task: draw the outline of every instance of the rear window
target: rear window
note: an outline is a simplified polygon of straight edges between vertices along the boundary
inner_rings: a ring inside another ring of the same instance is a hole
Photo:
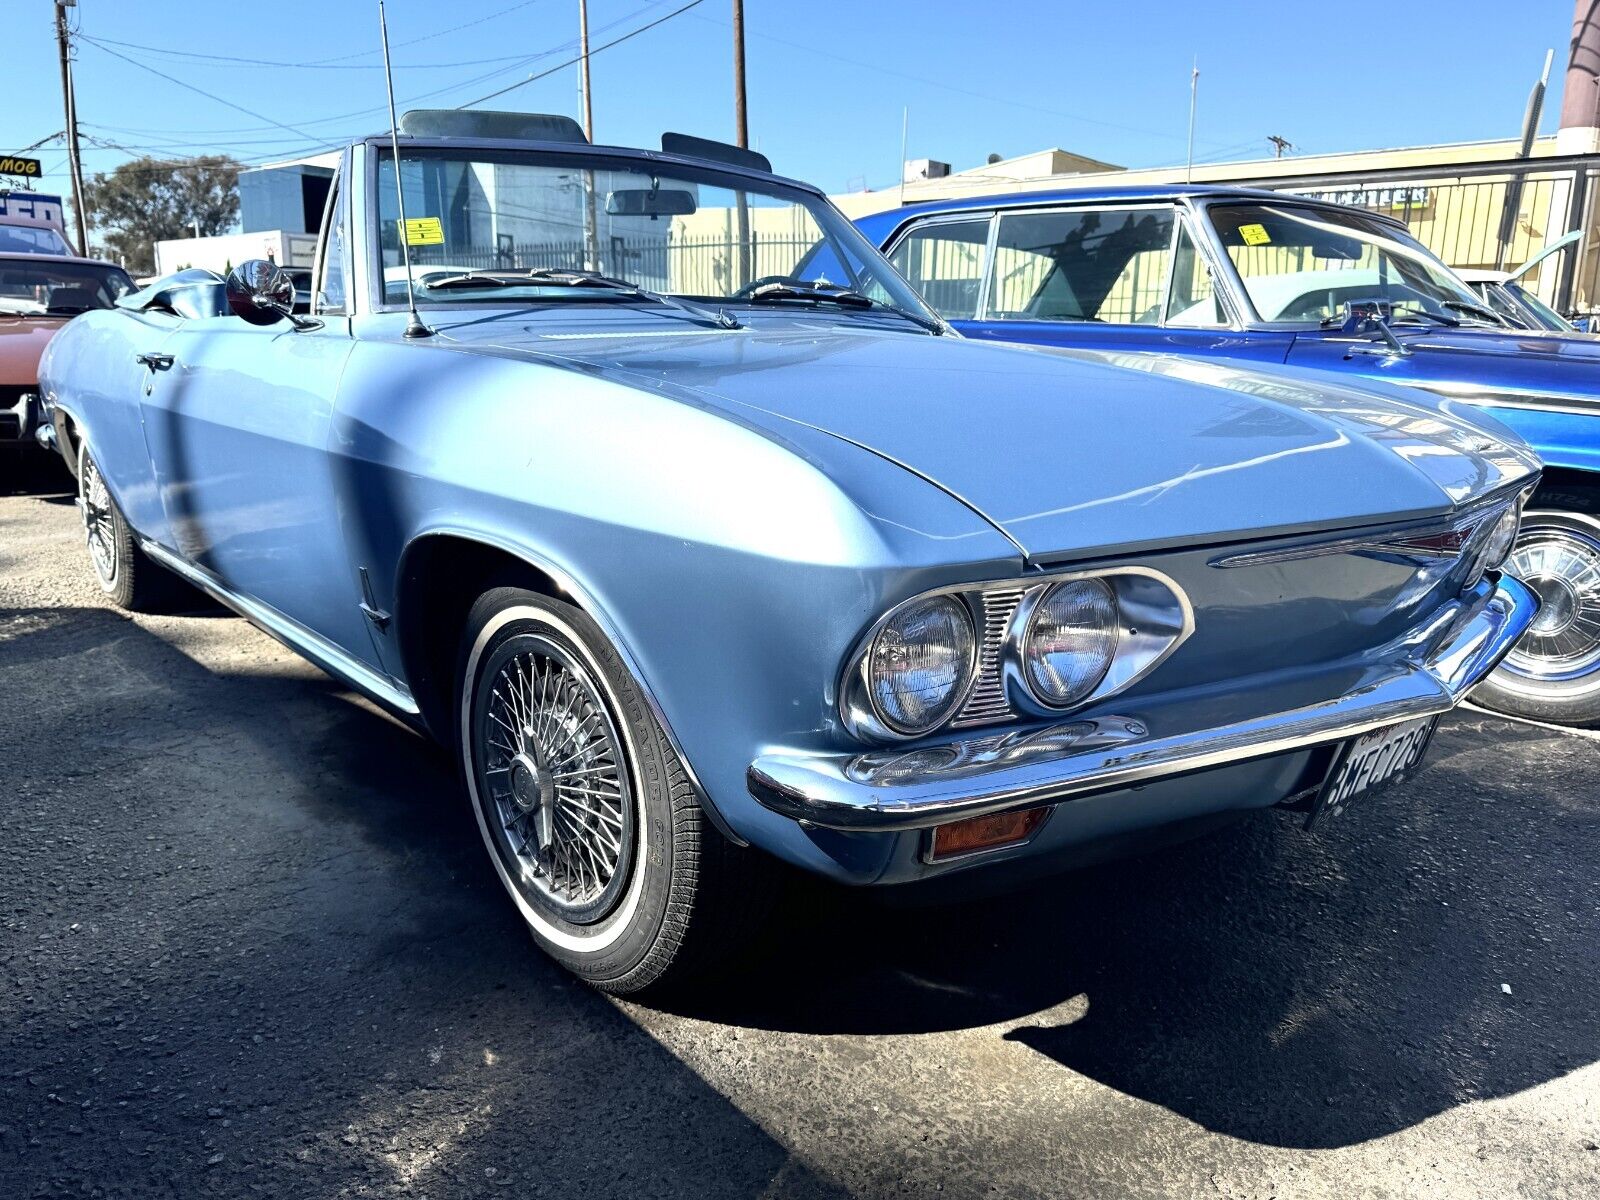
[[[43,226],[7,224],[0,220],[0,253],[30,253],[50,255],[70,255],[74,252],[60,233],[51,227]]]

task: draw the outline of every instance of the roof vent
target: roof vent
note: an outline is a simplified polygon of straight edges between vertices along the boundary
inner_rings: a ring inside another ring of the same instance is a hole
[[[579,124],[571,118],[563,115],[500,111],[478,111],[458,109],[423,109],[406,111],[400,119],[398,133],[418,137],[457,137],[579,143],[587,144],[588,140]]]

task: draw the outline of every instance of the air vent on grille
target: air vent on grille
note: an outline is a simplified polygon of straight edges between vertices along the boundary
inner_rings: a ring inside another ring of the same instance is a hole
[[[982,625],[977,679],[960,712],[951,724],[956,728],[995,722],[1012,715],[1012,708],[1006,698],[999,663],[999,655],[1009,625],[1023,597],[1025,589],[991,589],[982,594]]]

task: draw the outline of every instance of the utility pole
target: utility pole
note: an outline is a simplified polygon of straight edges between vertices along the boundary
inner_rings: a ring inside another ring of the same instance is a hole
[[[580,84],[583,114],[583,126],[586,137],[592,142],[594,138],[590,76],[590,59],[587,11],[587,0],[579,0],[580,44]]]
[[[734,105],[736,144],[741,147],[748,148],[748,127],[747,123],[744,17],[743,0],[732,0],[733,53],[734,57]]]
[[[1278,135],[1270,135],[1267,139],[1274,147],[1274,157],[1281,159],[1285,152],[1293,148],[1293,144],[1286,139]]]
[[[745,46],[743,0],[732,0],[735,141],[740,148],[749,148],[746,97]],[[738,281],[740,286],[746,285],[754,276],[754,254],[747,194],[741,189],[737,195]]]
[[[591,143],[594,139],[590,69],[590,56],[587,11],[587,0],[579,0],[580,46],[580,84],[584,134]],[[595,272],[602,269],[599,254],[594,172],[587,169],[584,173],[585,207],[585,269]]]
[[[70,40],[66,9],[76,5],[76,0],[56,0],[56,29],[60,61],[65,123],[65,134],[69,159],[78,252],[80,256],[87,256],[87,221],[84,206],[82,175],[75,101],[71,69]]]
[[[1188,126],[1186,178],[1186,182],[1192,182],[1193,152],[1197,102],[1197,92],[1199,73],[1196,59],[1193,65],[1191,76],[1191,91]]]

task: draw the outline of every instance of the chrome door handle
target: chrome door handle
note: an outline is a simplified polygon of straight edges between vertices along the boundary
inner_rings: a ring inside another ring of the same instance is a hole
[[[147,352],[136,355],[137,362],[152,371],[163,371],[169,369],[174,365],[175,359],[172,354]]]

